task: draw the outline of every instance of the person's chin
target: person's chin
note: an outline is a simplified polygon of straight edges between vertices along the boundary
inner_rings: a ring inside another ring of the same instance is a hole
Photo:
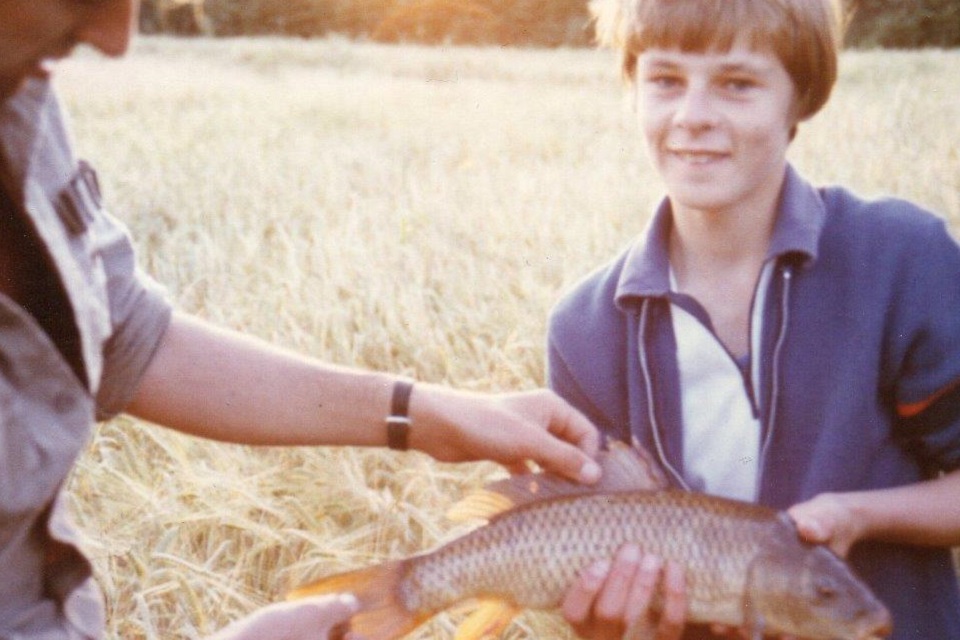
[[[16,76],[4,77],[0,76],[0,101],[5,101],[14,96],[23,86],[26,81],[27,77],[23,75]]]
[[[49,78],[50,74],[49,70],[43,65],[38,65],[27,73],[7,76],[0,76],[0,101],[5,101],[17,94],[24,86],[30,78],[45,79]]]

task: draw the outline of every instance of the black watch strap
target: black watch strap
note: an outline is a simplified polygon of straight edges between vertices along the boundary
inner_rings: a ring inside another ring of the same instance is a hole
[[[409,402],[414,382],[402,379],[395,382],[392,395],[390,415],[386,418],[387,428],[387,444],[390,449],[405,451],[409,448],[409,434],[411,426],[411,421],[409,417]]]

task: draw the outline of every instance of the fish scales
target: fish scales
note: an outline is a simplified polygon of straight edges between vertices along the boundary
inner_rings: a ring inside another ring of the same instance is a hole
[[[412,611],[438,611],[469,597],[492,595],[506,596],[521,607],[546,608],[557,607],[568,587],[585,566],[596,559],[611,557],[626,542],[638,543],[643,549],[686,567],[688,598],[692,616],[738,623],[747,567],[763,538],[772,535],[779,523],[769,512],[696,494],[672,492],[635,492],[560,499],[527,505],[441,548],[435,553],[415,558],[400,588],[403,604]]]

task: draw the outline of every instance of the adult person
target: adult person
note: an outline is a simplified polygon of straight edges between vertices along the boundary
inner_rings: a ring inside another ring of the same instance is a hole
[[[835,81],[842,36],[840,3],[833,0],[615,0],[594,5],[600,41],[618,51],[652,163],[667,189],[645,233],[620,254],[573,287],[551,313],[548,352],[550,385],[611,437],[638,442],[656,454],[676,486],[787,509],[806,540],[827,544],[847,559],[891,610],[896,639],[960,638],[960,597],[948,546],[960,544],[960,253],[941,219],[901,199],[867,201],[845,189],[812,187],[785,158],[799,125],[823,107]],[[724,630],[685,628],[685,579],[683,569],[628,545],[611,561],[590,566],[566,595],[563,613],[583,636],[619,638],[631,623],[652,627],[657,639],[709,637]],[[647,606],[656,590],[664,591],[659,623]]]
[[[599,445],[596,431],[585,418],[548,391],[486,396],[408,382],[395,376],[338,367],[284,351],[174,311],[153,282],[138,270],[125,228],[102,210],[94,171],[75,159],[49,79],[50,63],[83,42],[115,57],[126,52],[139,5],[135,0],[0,0],[0,455],[0,628],[0,638],[98,638],[105,632],[102,601],[66,517],[61,487],[94,422],[123,411],[193,435],[239,443],[285,445],[388,445],[417,448],[445,462],[489,458],[514,467],[530,459],[570,477],[589,482],[600,473],[592,457]],[[218,638],[319,638],[356,608],[349,596],[272,606],[222,632]]]

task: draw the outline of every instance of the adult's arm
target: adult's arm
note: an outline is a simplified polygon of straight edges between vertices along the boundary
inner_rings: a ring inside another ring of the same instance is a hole
[[[220,328],[186,314],[175,313],[126,410],[133,415],[186,433],[227,442],[266,445],[339,445],[386,446],[386,422],[396,376],[332,365],[272,346],[261,340]],[[592,482],[599,476],[599,468],[593,460],[599,445],[598,433],[588,420],[553,393],[545,390],[497,395],[470,393],[423,383],[415,385],[410,402],[410,446],[445,462],[490,459],[515,468],[530,459],[550,470],[579,481]]]

